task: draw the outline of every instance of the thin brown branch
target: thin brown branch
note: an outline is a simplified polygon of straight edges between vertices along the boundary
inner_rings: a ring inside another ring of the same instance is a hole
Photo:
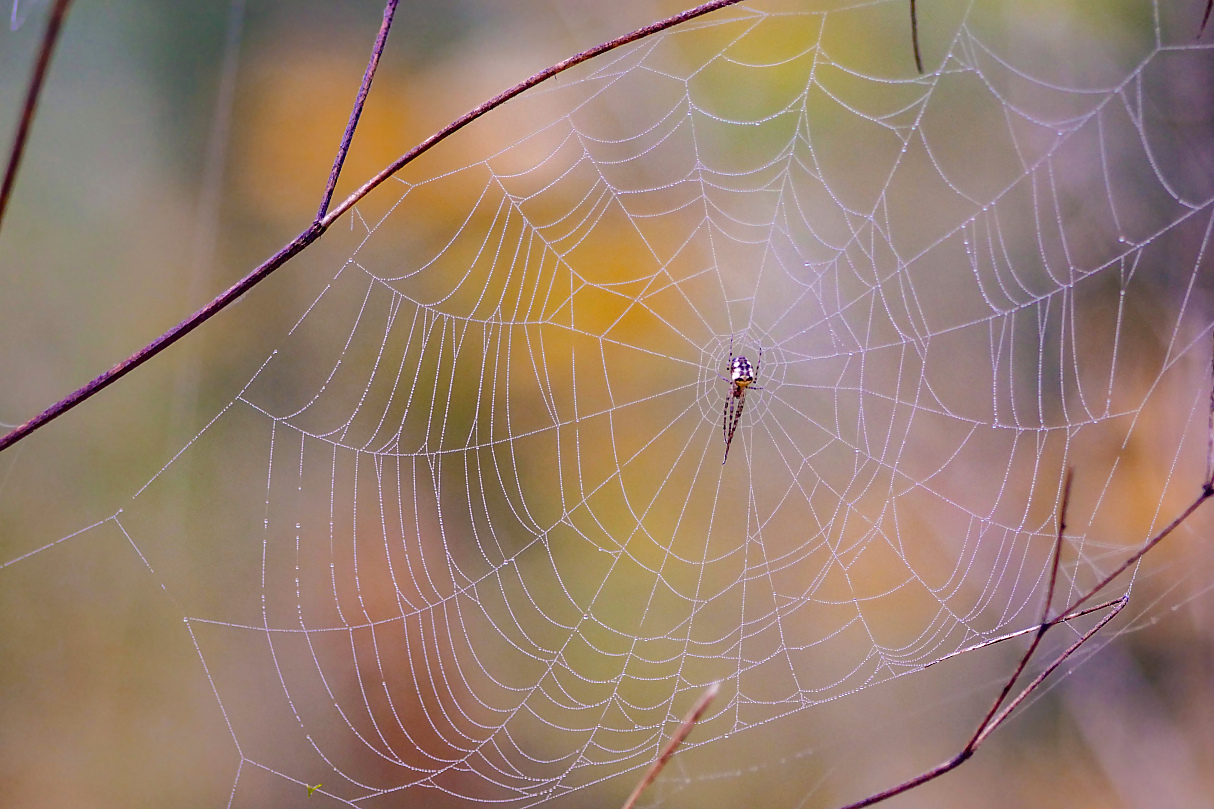
[[[1040,633],[1044,634],[1047,628],[1047,623],[1055,592],[1060,561],[1061,552],[1066,526],[1066,520],[1072,488],[1074,472],[1073,468],[1068,468],[1064,480],[1062,496],[1058,514],[1058,525],[1053,554],[1051,572],[1045,602],[1043,606],[1040,622],[1041,626]]]
[[[324,226],[314,224],[243,279],[198,311],[125,360],[94,379],[83,387],[0,438],[0,452],[109,386],[189,333],[223,309],[297,254],[323,234]]]
[[[920,48],[917,18],[916,0],[909,0],[912,43],[914,58],[917,71],[921,75],[923,70]]]
[[[1130,602],[1127,594],[1115,602],[1112,610],[1081,636],[1032,680],[987,726],[976,738],[973,745],[975,749],[996,729],[1000,726],[1025,699],[1043,683],[1046,678],[1077,650],[1115,617]]]
[[[1131,555],[1113,571],[1105,576],[1102,580],[1068,606],[1067,612],[1073,611],[1105,588],[1114,580],[1136,563],[1146,554],[1183,523],[1207,500],[1212,496],[1214,492],[1207,483],[1197,498],[1184,509],[1177,517],[1155,536],[1146,541],[1140,549]]]
[[[743,0],[713,0],[594,47],[566,59],[538,73],[471,110],[419,144],[385,168],[347,198],[324,219],[326,226],[350,208],[398,171],[437,144],[488,112],[529,89],[577,65],[610,51],[692,20],[714,11],[743,2]]]
[[[1041,625],[1033,625],[1010,633],[987,639],[975,644],[965,647],[924,664],[921,668],[925,669],[951,659],[994,645],[1041,630]],[[1122,599],[1118,598],[1075,611],[1065,613],[1050,621],[1044,626],[1048,629],[1060,623],[1065,623],[1080,617],[1107,609],[1119,603]]]
[[[895,786],[848,805],[842,809],[860,809],[904,793],[945,774],[970,758],[977,749],[1058,667],[1113,619],[1129,602],[1128,592],[1115,600],[1081,610],[1081,606],[1106,587],[1188,519],[1204,502],[1214,496],[1214,460],[1209,460],[1200,494],[1172,521],[1115,569],[1073,602],[1056,619],[1047,620],[1053,602],[1073,475],[1068,471],[1064,484],[1048,589],[1040,620],[1036,626],[983,642],[941,659],[1033,632],[1033,640],[992,706],[962,750],[953,758]],[[1047,631],[1057,624],[1112,606],[1111,610],[1047,666],[1012,699],[1004,703]],[[1212,391],[1208,441],[1208,458],[1214,459],[1214,393]]]
[[[679,727],[637,785],[623,806],[623,809],[632,809],[645,789],[655,780],[679,746],[684,741],[719,691],[719,683],[713,683],[705,690],[681,723]]]
[[[1,225],[15,184],[18,171],[53,53],[71,0],[57,0],[49,16],[34,70],[31,76],[16,134],[11,149],[0,191],[0,223]]]
[[[1128,603],[1128,594],[1112,602],[1113,609],[1056,658],[1023,689],[997,714],[983,723],[970,742],[953,758],[893,787],[846,806],[841,809],[859,809],[875,804],[904,793],[935,779],[956,768],[969,759],[992,732],[1002,725],[1021,704],[1064,662],[1114,618]]]
[[[1135,564],[1148,552],[1183,523],[1207,500],[1214,496],[1214,378],[1212,380],[1207,438],[1207,467],[1201,490],[1197,497],[1176,518],[1157,534],[1146,541],[1140,549],[1129,557],[1117,568],[1107,575],[1070,605],[1065,612],[1071,612],[1101,591],[1128,569]],[[1207,18],[1214,1],[1211,0],[1207,7]],[[1211,364],[1212,377],[1214,377],[1214,355]]]
[[[972,756],[973,750],[964,749],[957,756],[909,780],[881,792],[845,806],[840,809],[861,809],[879,803],[908,791],[937,778],[954,769]]]
[[[227,291],[145,347],[84,386],[0,438],[0,452],[85,401],[162,351],[215,315],[321,236],[332,223],[376,187],[417,157],[469,123],[528,89],[594,57],[725,7],[738,4],[744,0],[713,0],[580,53],[536,74],[457,119],[404,155],[365,184],[333,210],[310,226],[286,246]]]
[[[1110,603],[1114,608],[1057,657],[1006,705],[999,713],[985,721],[969,743],[953,758],[895,786],[844,807],[841,809],[860,809],[875,804],[904,793],[935,779],[956,768],[973,756],[977,749],[998,727],[1002,725],[1021,704],[1064,662],[1114,618],[1128,603],[1128,594]],[[1040,639],[1040,630],[1031,627],[1028,631],[1039,631],[1036,637]],[[1056,624],[1051,622],[1045,629]]]
[[[1206,6],[1199,32],[1198,37],[1202,36],[1211,16],[1211,12],[1214,11],[1214,0],[1207,0]]]
[[[910,791],[955,769],[969,760],[992,732],[1005,722],[1015,710],[1064,662],[1088,641],[1129,604],[1129,595],[1124,595],[1112,603],[1113,609],[1058,656],[1019,693],[1004,709],[981,725],[971,741],[956,756],[910,779],[854,803],[849,803],[842,809],[861,809]]]
[[[1033,640],[999,694],[969,740],[954,757],[906,781],[847,806],[842,809],[859,809],[870,806],[906,792],[943,775],[959,766],[971,757],[987,736],[1007,718],[1010,714],[1060,663],[1115,615],[1119,608],[1101,621],[1024,689],[1004,708],[1004,703],[1048,630],[1054,624],[1047,621],[1056,586],[1074,470],[1068,470],[1063,485],[1056,536],[1053,546],[1049,582],[1046,596],[1038,624],[1029,630],[1034,632]]]
[[[1032,657],[1049,627],[1047,622],[1054,595],[1066,522],[1066,512],[1068,507],[1073,476],[1069,469],[1064,482],[1058,520],[1058,527],[1053,547],[1050,578],[1037,632],[995,701],[971,738],[964,748],[972,751],[977,745],[985,730],[999,711]]]
[[[398,4],[398,0],[387,0],[380,28],[345,130],[316,216],[317,222],[324,217],[331,202],[340,173],[347,155],[384,48]]]

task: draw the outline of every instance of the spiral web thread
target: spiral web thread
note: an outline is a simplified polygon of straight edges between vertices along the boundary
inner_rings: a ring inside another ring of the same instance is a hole
[[[241,393],[114,518],[178,606],[242,758],[232,801],[254,767],[359,806],[403,796],[530,806],[649,763],[702,687],[720,680],[723,692],[693,737],[700,745],[909,673],[981,639],[1031,624],[1041,601],[1063,472],[1075,464],[1079,475],[1059,599],[1082,590],[1165,520],[1204,462],[1211,315],[1204,306],[1214,195],[1210,158],[1175,113],[1210,102],[1178,88],[1207,86],[1214,60],[1193,35],[1199,9],[1141,2],[1073,13],[1064,35],[1002,6],[941,5],[925,30],[929,73],[913,76],[902,1],[873,4],[769,4],[734,9],[597,61],[488,118],[366,200],[350,218],[348,259]],[[721,464],[729,352],[762,361],[728,458]],[[190,524],[171,531],[156,522],[189,484]],[[201,577],[182,560],[181,547],[206,548],[224,573]],[[1168,571],[1173,588],[1186,574],[1208,583],[1208,571]]]

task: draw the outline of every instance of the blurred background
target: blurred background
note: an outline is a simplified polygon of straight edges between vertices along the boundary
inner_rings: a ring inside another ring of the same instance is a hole
[[[977,640],[1034,623],[1064,468],[1077,470],[1063,594],[1077,594],[1196,496],[1207,455],[1214,144],[1210,35],[1197,39],[1203,3],[919,3],[925,77],[915,74],[906,2],[749,3],[655,44],[597,61],[471,126],[375,193],[306,252],[206,326],[122,382],[0,456],[0,802],[7,806],[561,805],[618,806],[704,683],[726,679],[719,705],[644,800],[649,805],[833,806],[863,797],[948,758],[964,743],[1023,649],[1018,640],[922,667]],[[0,425],[14,426],[122,359],[211,299],[304,229],[315,210],[383,9],[377,2],[78,3],[69,16],[0,242]],[[957,772],[890,802],[893,806],[1212,806],[1214,555],[1209,515],[1201,511],[1134,573],[1132,605]],[[561,58],[686,7],[676,2],[456,1],[401,6],[337,198],[463,111]],[[21,3],[0,35],[0,132],[12,133],[48,4]],[[763,365],[726,465],[718,464],[729,339]],[[488,734],[495,753],[450,767]]]

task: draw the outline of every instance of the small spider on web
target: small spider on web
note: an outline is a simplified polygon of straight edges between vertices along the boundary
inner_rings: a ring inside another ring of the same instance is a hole
[[[730,383],[730,391],[726,398],[723,414],[723,432],[725,443],[725,452],[722,465],[727,461],[730,445],[741,418],[745,402],[745,395],[748,389],[755,390],[762,390],[762,388],[754,384],[761,366],[762,356],[762,346],[758,350],[758,360],[753,367],[748,359],[743,355],[733,356],[733,339],[731,335],[730,344],[730,357],[728,365],[731,378],[719,377]]]

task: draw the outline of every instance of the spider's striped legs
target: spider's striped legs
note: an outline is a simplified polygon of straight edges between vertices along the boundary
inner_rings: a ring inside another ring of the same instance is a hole
[[[723,418],[723,428],[725,435],[725,451],[722,465],[726,462],[731,443],[741,418],[745,400],[745,387],[734,387],[727,398]]]

